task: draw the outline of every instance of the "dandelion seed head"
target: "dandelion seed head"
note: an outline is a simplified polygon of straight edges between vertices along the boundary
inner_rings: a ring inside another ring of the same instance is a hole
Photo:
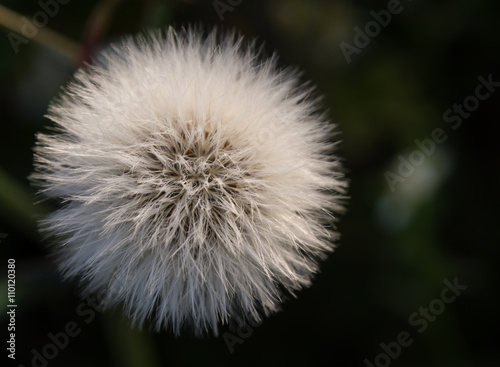
[[[317,101],[310,98],[311,89],[300,84],[295,71],[278,69],[275,57],[264,60],[254,45],[244,46],[244,39],[231,34],[203,36],[192,28],[178,33],[170,29],[166,34],[156,33],[128,39],[105,50],[99,63],[77,71],[75,79],[50,106],[48,116],[55,124],[57,133],[38,135],[32,179],[44,196],[63,200],[61,206],[42,223],[44,229],[57,236],[61,270],[66,278],[79,278],[85,292],[103,292],[102,305],[109,307],[121,304],[134,322],[141,325],[149,318],[156,329],[170,328],[177,334],[185,325],[199,334],[217,331],[219,325],[233,319],[259,319],[277,310],[285,296],[310,285],[319,260],[332,250],[338,235],[333,224],[336,214],[340,212],[347,184],[332,140],[334,126],[318,112]]]

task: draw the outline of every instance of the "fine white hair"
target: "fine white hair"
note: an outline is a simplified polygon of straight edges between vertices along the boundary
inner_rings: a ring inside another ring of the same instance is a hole
[[[311,98],[311,87],[300,83],[296,71],[278,68],[275,56],[265,60],[256,45],[233,33],[223,34],[215,31],[206,36],[193,28],[178,31],[170,30],[127,39],[103,51],[98,64],[77,70],[73,81],[50,106],[47,117],[55,123],[56,133],[38,133],[32,179],[45,197],[62,200],[60,207],[42,222],[42,227],[57,238],[60,269],[66,278],[79,278],[85,293],[103,292],[102,305],[106,307],[122,304],[130,318],[140,326],[149,318],[156,329],[171,328],[177,335],[185,325],[198,335],[218,331],[219,324],[243,319],[256,321],[277,310],[285,296],[309,285],[321,259],[332,250],[338,238],[334,222],[341,210],[347,184],[339,159],[335,154],[334,127],[318,110],[318,100]]]

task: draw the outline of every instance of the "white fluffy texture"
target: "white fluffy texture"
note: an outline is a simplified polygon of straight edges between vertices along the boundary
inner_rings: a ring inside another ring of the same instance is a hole
[[[217,333],[218,325],[233,319],[258,319],[278,309],[284,293],[291,293],[308,285],[317,268],[317,261],[332,249],[338,236],[333,227],[334,213],[339,212],[346,184],[337,157],[333,156],[332,125],[316,112],[316,102],[309,99],[310,89],[299,85],[295,73],[277,69],[275,58],[263,61],[254,46],[243,47],[244,40],[229,34],[219,42],[215,32],[204,38],[192,29],[178,33],[169,30],[166,35],[156,34],[127,40],[104,52],[102,64],[77,71],[73,84],[50,107],[48,117],[56,123],[58,134],[38,134],[33,178],[45,196],[63,199],[63,205],[43,223],[45,229],[60,239],[61,269],[68,278],[80,278],[86,292],[105,291],[103,306],[123,304],[129,316],[141,326],[146,319],[152,319],[157,330],[169,326],[177,334],[185,324],[199,334],[209,331]]]

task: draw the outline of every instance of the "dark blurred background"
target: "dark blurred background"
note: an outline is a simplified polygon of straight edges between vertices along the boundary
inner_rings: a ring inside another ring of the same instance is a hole
[[[0,233],[2,262],[0,302],[3,338],[7,339],[7,258],[16,260],[16,361],[8,360],[3,339],[2,357],[14,365],[151,367],[156,366],[390,366],[500,366],[498,335],[500,301],[498,293],[500,247],[496,231],[499,219],[498,110],[500,90],[481,101],[455,131],[442,115],[476,91],[479,75],[500,82],[498,27],[500,3],[492,0],[456,1],[402,1],[386,26],[377,31],[373,14],[394,6],[386,1],[305,0],[63,1],[36,19],[48,25],[39,28],[35,37],[20,39],[13,32],[22,32],[20,15],[31,21],[44,7],[35,0],[2,0],[0,10]],[[50,101],[84,60],[90,60],[100,48],[124,35],[155,27],[180,26],[190,23],[234,29],[265,42],[267,52],[279,51],[281,64],[299,66],[316,85],[332,120],[340,126],[343,141],[341,149],[351,182],[348,210],[338,226],[343,236],[337,249],[323,265],[312,286],[284,304],[283,311],[265,320],[263,325],[234,330],[222,327],[221,336],[202,339],[134,331],[119,311],[94,314],[89,305],[82,308],[75,283],[62,282],[44,241],[36,229],[36,221],[51,209],[47,203],[33,204],[35,200],[27,178],[31,171],[34,134],[52,123],[43,117]],[[448,135],[408,176],[395,179],[402,159],[418,158],[416,139],[427,140],[438,127]],[[368,45],[350,54],[350,63],[341,48],[355,47],[356,26],[364,32],[366,25],[374,35]],[[445,280],[468,286],[450,304],[440,302]],[[57,335],[74,322],[80,331],[54,352],[49,334]],[[402,331],[411,337],[411,345],[395,346]],[[419,313],[431,305],[427,321]],[[45,363],[35,353],[49,355]]]

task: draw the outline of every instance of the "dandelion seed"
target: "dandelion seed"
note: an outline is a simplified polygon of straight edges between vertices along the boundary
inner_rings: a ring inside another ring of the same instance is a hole
[[[318,269],[317,262],[332,250],[338,235],[333,226],[334,215],[342,210],[342,200],[347,186],[331,140],[333,127],[317,110],[317,102],[309,99],[310,89],[300,85],[294,71],[277,69],[275,57],[264,61],[254,45],[243,46],[244,40],[231,34],[221,37],[214,32],[205,38],[193,28],[177,33],[171,29],[166,33],[128,39],[104,52],[100,64],[77,71],[74,81],[50,107],[48,115],[59,130],[53,134],[39,134],[35,153],[35,169],[32,179],[45,197],[62,199],[61,207],[42,223],[44,229],[58,237],[61,270],[66,277],[80,279],[85,292],[104,292],[103,307],[123,304],[127,314],[140,326],[150,318],[157,330],[170,327],[177,335],[185,325],[199,335],[210,331],[216,334],[219,325],[238,318],[257,320],[277,310],[285,295],[310,285],[311,278]]]

